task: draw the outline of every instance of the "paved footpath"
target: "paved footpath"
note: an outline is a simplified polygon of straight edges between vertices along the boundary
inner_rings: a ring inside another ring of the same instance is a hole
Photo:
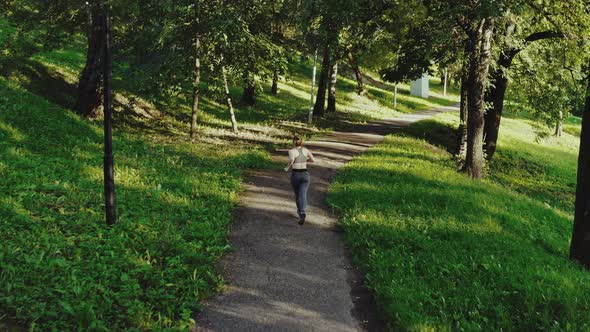
[[[396,119],[377,121],[366,125],[354,126],[349,130],[334,132],[322,138],[304,143],[315,155],[316,163],[310,165],[311,184],[308,196],[307,220],[303,226],[298,225],[294,200],[288,174],[280,170],[265,170],[254,173],[249,179],[234,215],[231,238],[234,250],[225,257],[220,264],[229,282],[227,290],[222,294],[205,302],[205,310],[197,317],[198,331],[346,331],[381,330],[384,325],[377,319],[371,294],[362,287],[362,277],[352,268],[336,217],[326,203],[328,188],[339,167],[367,148],[383,140],[384,136],[412,123],[431,117],[441,112],[457,108],[446,107],[402,116]],[[274,158],[287,164],[286,150],[280,150]]]

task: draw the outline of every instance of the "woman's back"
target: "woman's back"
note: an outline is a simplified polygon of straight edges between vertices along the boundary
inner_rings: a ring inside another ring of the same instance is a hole
[[[297,169],[307,169],[307,161],[310,155],[310,151],[303,147],[296,147],[290,150],[289,151],[289,157],[292,162],[293,162],[292,167],[294,170]]]

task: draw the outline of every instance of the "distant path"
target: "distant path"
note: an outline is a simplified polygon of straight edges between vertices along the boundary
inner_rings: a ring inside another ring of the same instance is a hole
[[[338,224],[337,217],[332,214],[326,200],[329,185],[336,175],[336,170],[355,155],[383,140],[385,135],[415,122],[455,108],[445,107],[437,109],[404,115],[396,119],[379,121],[332,133],[322,138],[306,143],[318,161],[310,166],[311,184],[308,198],[309,204],[306,225],[299,226],[288,174],[280,170],[263,170],[252,175],[249,179],[239,205],[235,211],[231,239],[234,249],[221,263],[229,283],[227,292],[206,302],[204,312],[197,317],[198,331],[342,331],[381,330],[382,326],[375,316],[375,310],[371,295],[361,286],[363,278],[352,268]],[[286,153],[283,149],[274,158],[287,164]]]

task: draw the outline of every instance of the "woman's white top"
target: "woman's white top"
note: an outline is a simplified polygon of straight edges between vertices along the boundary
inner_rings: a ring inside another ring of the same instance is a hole
[[[290,150],[289,151],[289,158],[292,163],[292,168],[295,169],[307,169],[307,162],[308,158],[313,160],[313,156],[309,150],[304,147],[298,147]]]

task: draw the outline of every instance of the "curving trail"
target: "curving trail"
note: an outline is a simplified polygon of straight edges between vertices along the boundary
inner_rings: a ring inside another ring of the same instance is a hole
[[[339,167],[369,147],[383,140],[384,136],[398,129],[457,107],[444,107],[436,109],[409,114],[394,119],[378,121],[365,125],[352,127],[348,130],[335,132],[305,144],[316,156],[316,163],[310,165],[311,184],[308,196],[307,220],[304,226],[299,226],[288,174],[280,170],[265,170],[254,173],[249,179],[239,205],[235,210],[231,238],[234,250],[221,261],[221,265],[229,282],[226,292],[206,302],[204,310],[197,318],[198,331],[337,331],[382,330],[385,325],[377,319],[372,296],[362,286],[362,278],[351,265],[338,223],[338,219],[325,202],[329,186]],[[286,150],[281,150],[273,157],[286,164]]]

